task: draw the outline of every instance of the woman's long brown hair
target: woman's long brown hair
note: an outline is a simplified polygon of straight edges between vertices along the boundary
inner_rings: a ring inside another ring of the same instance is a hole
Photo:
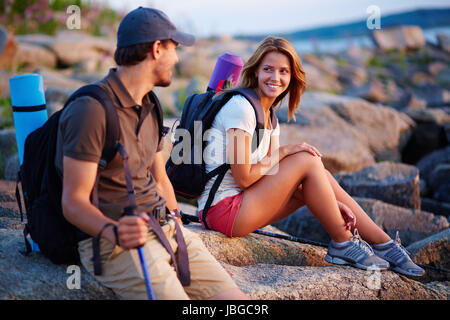
[[[237,88],[258,88],[257,70],[265,55],[270,52],[279,52],[285,55],[289,58],[291,65],[291,77],[289,86],[283,93],[276,98],[272,108],[280,104],[287,94],[289,94],[289,119],[293,118],[295,121],[295,112],[299,106],[301,96],[306,88],[306,77],[299,57],[293,46],[286,40],[279,37],[269,36],[262,41],[254,53],[244,65]]]

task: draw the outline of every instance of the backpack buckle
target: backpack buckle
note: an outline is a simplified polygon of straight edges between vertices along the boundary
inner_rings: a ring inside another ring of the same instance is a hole
[[[158,206],[153,209],[152,214],[156,219],[159,223],[161,225],[162,225],[167,223],[168,217],[166,210],[166,206],[165,204],[161,204],[163,205]]]
[[[105,169],[107,165],[107,161],[104,159],[100,159],[98,165],[98,169],[101,171]]]

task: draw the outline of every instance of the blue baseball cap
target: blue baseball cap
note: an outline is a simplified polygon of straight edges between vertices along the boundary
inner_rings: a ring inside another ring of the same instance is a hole
[[[165,40],[170,39],[182,45],[190,46],[195,43],[195,36],[177,30],[175,26],[164,12],[153,8],[139,7],[126,15],[120,23],[117,34],[117,47],[119,48],[141,43],[146,43],[153,42],[157,40]]]

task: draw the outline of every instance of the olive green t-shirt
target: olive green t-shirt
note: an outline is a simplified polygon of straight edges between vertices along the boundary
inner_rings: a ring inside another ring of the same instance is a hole
[[[116,69],[111,69],[108,75],[102,80],[96,83],[106,89],[116,108],[120,124],[120,141],[124,146],[129,157],[128,161],[136,196],[139,211],[150,211],[155,207],[162,204],[166,201],[157,194],[155,181],[150,170],[156,152],[162,151],[163,138],[159,143],[159,136],[158,119],[154,105],[146,95],[140,107],[133,99],[116,74]],[[85,161],[98,163],[101,157],[106,135],[106,123],[105,110],[96,99],[87,96],[78,98],[71,102],[62,113],[59,123],[55,164],[59,172],[63,177],[63,156]],[[119,219],[123,212],[123,208],[129,204],[122,158],[118,152],[113,159],[101,172],[98,186],[99,208],[105,215],[115,220]]]

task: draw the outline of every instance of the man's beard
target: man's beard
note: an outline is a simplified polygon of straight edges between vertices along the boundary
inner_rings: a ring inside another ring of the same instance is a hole
[[[158,81],[156,81],[155,86],[163,87],[167,87],[171,84],[172,80],[173,71],[161,70],[159,73],[158,71],[159,77]]]
[[[156,84],[155,82],[155,86],[164,87],[168,87],[171,83],[171,79],[166,79],[168,80],[159,80]]]

